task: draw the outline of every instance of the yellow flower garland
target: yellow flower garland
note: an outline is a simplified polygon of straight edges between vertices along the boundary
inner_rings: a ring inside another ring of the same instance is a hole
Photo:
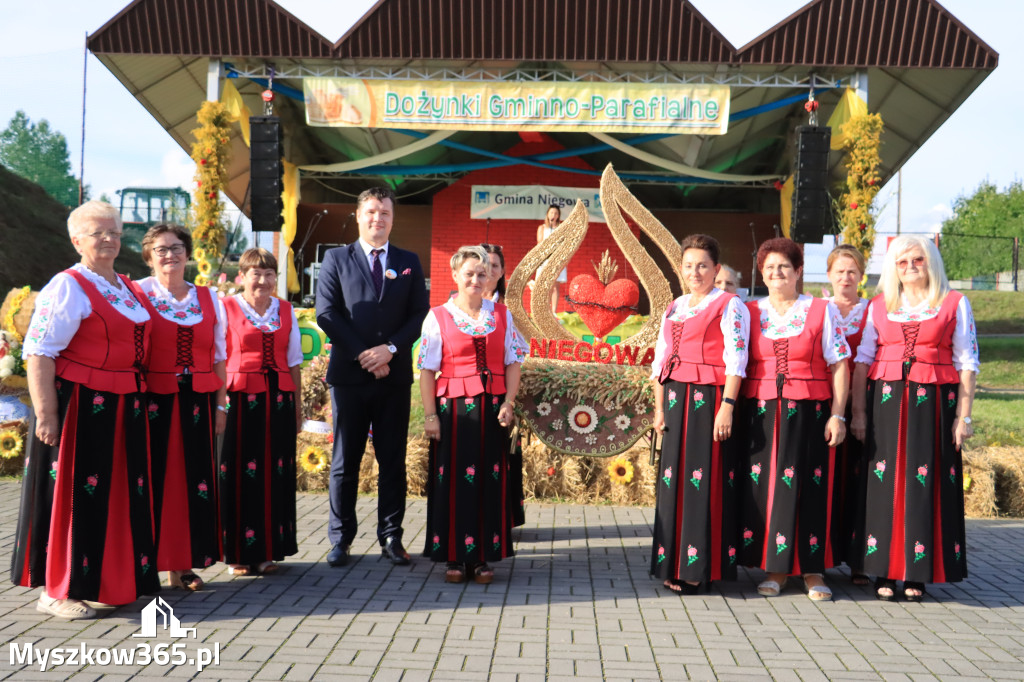
[[[11,305],[4,318],[2,329],[11,333],[20,345],[24,338],[15,330],[14,318],[20,311],[21,306],[31,291],[31,287],[26,285],[17,293],[11,303]]]
[[[205,101],[197,112],[197,121],[201,126],[191,131],[196,140],[192,147],[192,158],[196,164],[194,197],[192,218],[193,254],[199,268],[200,275],[195,280],[196,285],[205,286],[209,275],[220,259],[222,242],[225,238],[225,228],[222,221],[224,206],[220,199],[220,192],[226,183],[230,152],[231,117],[222,103],[213,101]]]
[[[841,128],[846,140],[844,146],[847,152],[845,164],[847,170],[846,189],[837,202],[839,221],[842,227],[842,242],[856,247],[868,261],[874,244],[876,215],[874,200],[881,186],[881,179],[878,171],[881,161],[879,152],[883,127],[882,119],[877,113],[851,117]]]
[[[14,429],[6,429],[0,432],[0,458],[7,459],[13,459],[19,456],[23,450],[23,439],[20,433]]]
[[[622,484],[627,484],[632,481],[634,474],[634,469],[632,464],[625,456],[618,456],[611,461],[608,466],[609,477],[613,483]]]
[[[325,451],[321,448],[315,445],[311,445],[302,452],[299,458],[299,463],[302,469],[309,473],[319,473],[326,469],[329,463]]]

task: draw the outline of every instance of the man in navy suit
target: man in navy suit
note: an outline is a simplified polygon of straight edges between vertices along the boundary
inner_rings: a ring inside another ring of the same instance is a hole
[[[411,561],[401,542],[407,484],[405,462],[412,378],[411,351],[429,307],[423,271],[418,256],[388,243],[393,224],[395,196],[389,188],[377,187],[362,192],[358,197],[356,216],[360,236],[356,242],[327,251],[320,269],[316,298],[317,322],[333,343],[326,380],[330,386],[335,437],[329,487],[330,511],[328,534],[332,547],[326,559],[333,566],[346,565],[357,530],[356,503],[360,465],[371,423],[378,466],[378,539],[385,557],[398,566]]]

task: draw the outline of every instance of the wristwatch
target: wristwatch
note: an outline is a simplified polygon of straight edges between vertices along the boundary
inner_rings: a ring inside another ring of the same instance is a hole
[[[393,355],[397,353],[397,347],[391,343],[390,342],[386,344],[386,346],[387,350]]]
[[[969,416],[964,416],[966,417],[961,417],[962,421],[966,424],[971,424],[973,419]]]

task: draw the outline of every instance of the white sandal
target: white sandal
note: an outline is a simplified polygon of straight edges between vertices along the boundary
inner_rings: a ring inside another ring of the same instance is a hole
[[[786,584],[787,580],[785,579],[780,583],[774,580],[766,580],[761,582],[757,587],[757,591],[760,595],[768,597],[775,597],[779,595]]]
[[[91,619],[96,617],[96,611],[82,601],[71,599],[53,599],[44,592],[40,596],[36,606],[37,611],[67,620]]]
[[[806,577],[815,576],[824,580],[823,574],[806,574],[804,577],[804,584],[808,597],[814,601],[831,601],[833,598],[833,594],[830,588],[824,584],[816,586],[811,586],[807,584]]]

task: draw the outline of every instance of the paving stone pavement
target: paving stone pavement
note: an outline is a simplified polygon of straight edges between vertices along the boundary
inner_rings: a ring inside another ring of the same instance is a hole
[[[967,677],[1024,681],[1024,521],[968,520],[969,582],[932,587],[923,604],[888,604],[875,600],[869,588],[852,586],[844,569],[828,573],[836,601],[816,604],[793,586],[773,600],[755,594],[760,572],[742,572],[739,582],[715,584],[709,594],[679,598],[647,575],[652,508],[528,504],[528,525],[517,531],[516,558],[496,565],[496,580],[491,586],[444,584],[443,568],[417,556],[410,567],[392,567],[380,560],[375,541],[376,498],[360,498],[361,531],[350,566],[333,569],[322,561],[329,547],[326,538],[327,497],[318,493],[299,495],[300,553],[287,561],[278,576],[232,577],[221,564],[203,572],[208,589],[193,595],[170,589],[160,592],[184,627],[196,628],[197,638],[172,639],[162,628],[154,639],[136,638],[147,599],[106,612],[96,621],[63,622],[34,611],[38,591],[12,586],[5,579],[0,592],[0,679],[115,680],[165,678],[288,680],[505,680],[632,679],[815,680],[828,679],[943,680]],[[197,673],[195,665],[101,665],[102,661],[45,667],[11,661],[30,644],[38,651],[86,646],[127,649],[142,645],[180,660],[197,657],[199,649],[219,647],[219,662]],[[20,483],[0,481],[0,543],[6,571],[12,549]],[[406,544],[414,554],[423,548],[425,501],[413,500],[408,507]]]

